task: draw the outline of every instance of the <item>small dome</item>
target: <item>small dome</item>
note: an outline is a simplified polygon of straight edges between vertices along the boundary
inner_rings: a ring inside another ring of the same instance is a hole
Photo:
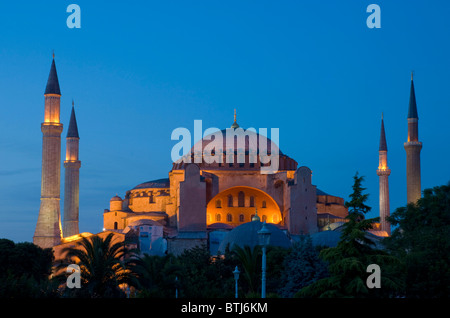
[[[243,248],[244,246],[248,246],[252,248],[259,244],[258,231],[262,229],[263,223],[259,221],[251,221],[238,226],[229,232],[221,243],[218,250],[224,252],[228,244],[230,249],[232,249],[234,244],[236,244]],[[291,246],[291,242],[287,235],[274,224],[267,223],[266,226],[271,233],[269,245],[274,246],[278,246],[288,248]]]
[[[117,195],[113,197],[112,197],[110,201],[123,201],[122,198]]]

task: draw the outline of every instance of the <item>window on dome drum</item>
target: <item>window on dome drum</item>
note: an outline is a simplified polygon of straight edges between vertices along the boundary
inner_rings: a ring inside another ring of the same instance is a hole
[[[232,195],[228,195],[228,207],[233,207],[233,199]]]
[[[217,214],[216,215],[216,222],[221,222],[221,214],[219,213]]]
[[[232,215],[228,213],[227,216],[227,222],[232,222]]]
[[[238,206],[240,207],[244,207],[245,205],[245,195],[243,191],[240,191],[238,194]]]
[[[239,216],[239,222],[242,222],[240,223],[244,222],[244,216],[245,215],[241,214]]]
[[[254,207],[255,206],[254,203],[255,205],[254,198],[253,196],[250,196],[250,204],[249,202],[250,206],[250,207]]]
[[[262,208],[266,208],[266,201],[262,201]]]
[[[118,223],[116,222],[114,222],[114,230],[117,230],[118,228]]]
[[[264,215],[262,217],[262,222],[266,222],[267,221],[267,217],[268,216]]]
[[[221,200],[216,200],[216,208],[221,208],[222,207],[221,204]]]

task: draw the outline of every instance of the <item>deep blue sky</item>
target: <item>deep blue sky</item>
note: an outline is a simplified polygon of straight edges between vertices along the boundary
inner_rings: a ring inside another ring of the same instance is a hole
[[[403,206],[406,200],[405,152],[403,147],[407,134],[407,115],[411,70],[415,70],[415,85],[419,116],[419,138],[423,143],[422,158],[422,189],[444,184],[450,180],[449,156],[450,78],[450,2],[445,1],[191,1],[4,1],[0,2],[0,200],[0,236],[17,241],[31,241],[39,212],[42,136],[40,128],[44,112],[44,92],[54,48],[61,91],[61,120],[67,130],[72,97],[75,101],[80,137],[80,230],[96,233],[102,230],[102,213],[116,193],[123,196],[125,191],[144,181],[167,177],[171,166],[170,152],[176,142],[170,139],[172,130],[180,126],[193,130],[194,119],[203,119],[203,127],[225,128],[231,126],[235,107],[241,127],[280,128],[280,150],[313,170],[313,183],[323,191],[348,199],[356,170],[363,175],[373,210],[370,216],[378,216],[378,150],[381,111],[384,115],[389,153],[391,209]],[[81,29],[68,29],[66,8],[71,2],[81,6]],[[366,8],[372,2],[381,6],[381,29],[368,29]],[[62,156],[66,151],[63,137]]]

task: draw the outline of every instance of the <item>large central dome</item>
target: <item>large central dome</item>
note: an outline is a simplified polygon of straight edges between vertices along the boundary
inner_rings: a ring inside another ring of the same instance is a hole
[[[279,170],[295,170],[297,167],[297,162],[289,157],[283,154],[276,143],[266,136],[259,133],[253,128],[243,129],[234,121],[233,125],[229,128],[215,131],[207,135],[193,146],[190,151],[186,156],[191,158],[191,162],[197,163],[201,169],[236,169],[241,168],[253,170],[257,170],[266,165],[271,164],[267,162],[261,164],[261,156],[266,156],[270,157],[278,152],[279,158]],[[183,169],[184,164],[183,157],[173,163],[173,169]],[[221,153],[223,154],[222,163],[218,163],[213,159]]]

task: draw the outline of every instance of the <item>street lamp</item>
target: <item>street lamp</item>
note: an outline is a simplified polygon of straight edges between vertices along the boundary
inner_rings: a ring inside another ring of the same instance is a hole
[[[262,283],[261,298],[265,298],[266,296],[266,248],[268,244],[269,246],[271,232],[269,230],[266,225],[266,222],[264,221],[262,228],[258,231],[259,243],[262,247],[263,254],[262,257]]]
[[[235,298],[238,298],[238,282],[240,271],[239,272],[238,267],[237,265],[234,271],[233,271],[235,282]]]

